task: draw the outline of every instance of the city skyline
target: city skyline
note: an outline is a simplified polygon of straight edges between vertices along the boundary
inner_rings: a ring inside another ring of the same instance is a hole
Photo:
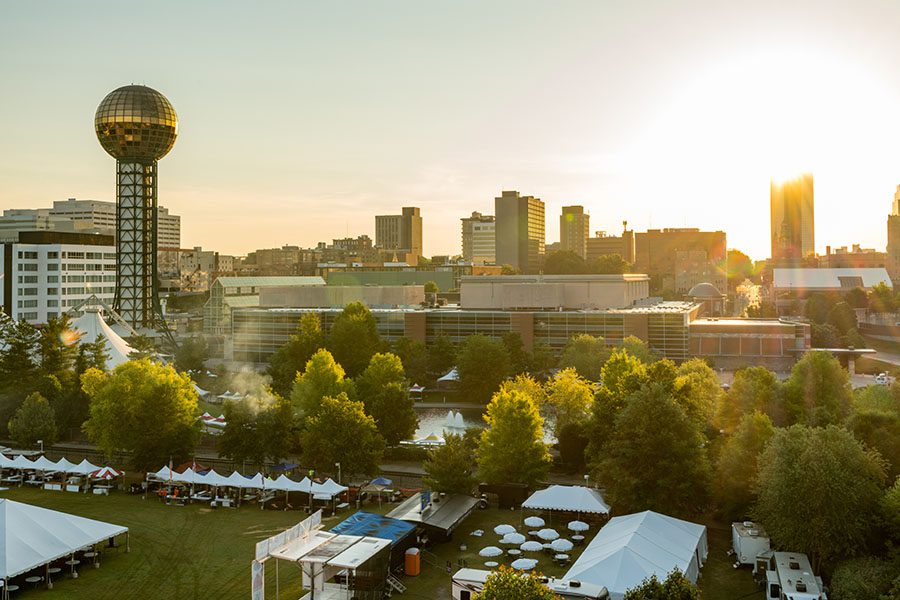
[[[458,221],[474,211],[492,215],[493,198],[508,189],[546,201],[547,242],[559,239],[557,218],[563,205],[583,205],[591,217],[591,229],[617,233],[624,219],[636,230],[684,226],[727,231],[730,245],[758,259],[768,257],[769,183],[772,176],[810,172],[816,177],[816,250],[855,243],[883,250],[887,241],[884,223],[900,174],[900,118],[892,108],[900,103],[900,48],[889,25],[900,18],[900,8],[873,2],[846,7],[803,2],[786,9],[770,2],[744,6],[695,1],[676,10],[659,4],[653,11],[601,3],[576,3],[511,12],[505,3],[412,7],[390,14],[376,8],[298,7],[284,3],[249,15],[230,4],[215,13],[215,28],[197,28],[206,13],[202,4],[173,7],[145,17],[165,24],[162,44],[146,57],[108,52],[128,38],[127,28],[112,28],[102,39],[70,35],[93,20],[95,11],[60,3],[53,8],[60,18],[46,22],[32,5],[11,6],[0,28],[0,67],[16,94],[8,96],[0,122],[7,134],[0,144],[0,208],[28,208],[71,197],[113,200],[108,162],[90,132],[93,109],[105,91],[131,82],[148,84],[172,99],[182,118],[182,140],[168,159],[159,201],[184,218],[184,243],[237,254],[284,244],[311,246],[321,240],[374,233],[374,214],[391,214],[400,206],[420,206],[424,222],[425,255],[460,253]],[[226,48],[214,40],[230,36],[237,41]],[[540,39],[545,43],[525,46],[518,39]]]

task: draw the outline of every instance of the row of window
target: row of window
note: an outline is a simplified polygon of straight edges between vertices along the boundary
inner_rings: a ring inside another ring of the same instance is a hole
[[[62,252],[62,258],[81,260],[116,260],[116,253],[98,252]],[[18,258],[25,260],[38,260],[38,252],[34,251],[18,251]],[[55,251],[51,251],[47,253],[47,259],[60,259],[59,252]]]

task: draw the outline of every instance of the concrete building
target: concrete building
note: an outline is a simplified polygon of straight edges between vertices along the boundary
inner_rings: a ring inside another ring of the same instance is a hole
[[[709,282],[721,289],[726,289],[726,234],[721,231],[705,232],[695,228],[667,228],[665,229],[651,229],[646,232],[636,233],[634,266],[637,272],[647,273],[651,279],[651,291],[658,292],[666,290],[679,294],[686,294],[696,283]]]
[[[160,248],[159,253],[160,290],[167,291],[201,292],[209,290],[215,279],[221,275],[233,274],[235,257],[221,254],[210,250],[203,250],[201,246],[189,249]]]
[[[567,206],[562,208],[562,212],[560,218],[560,242],[561,250],[573,252],[582,258],[587,258],[587,241],[590,229],[589,225],[590,215],[584,212],[583,206]]]
[[[887,246],[886,250],[888,271],[892,279],[900,281],[900,185],[898,185],[894,197],[891,214],[888,216],[887,225]]]
[[[626,274],[622,275],[529,275],[489,277],[463,277],[461,283],[461,296],[460,307],[467,310],[498,309],[502,310],[547,309],[568,310],[572,309],[597,310],[629,307],[649,297],[649,278],[642,274]]]
[[[341,308],[352,302],[361,302],[372,308],[419,307],[425,302],[424,286],[418,285],[386,286],[335,286],[331,285],[321,286],[273,286],[260,288],[259,307],[281,307],[304,308],[334,307]]]
[[[423,256],[423,224],[419,207],[403,207],[400,215],[379,215],[375,217],[376,227],[375,246],[381,249],[395,252],[409,256],[404,259],[399,259],[412,264],[416,264],[418,257]]]
[[[204,307],[204,332],[210,335],[227,335],[231,330],[231,322],[232,310],[239,307],[258,307],[260,302],[260,293],[264,287],[325,286],[325,281],[320,277],[219,277],[213,284],[210,290],[210,297]]]
[[[844,293],[854,288],[860,287],[868,291],[880,283],[884,283],[889,287],[893,287],[886,268],[774,268],[772,288],[776,298],[788,295],[798,298],[802,298],[813,292],[833,292]]]
[[[46,323],[48,319],[56,317],[94,295],[108,304],[112,304],[115,297],[116,269],[116,248],[112,236],[51,231],[20,232],[18,241],[0,244],[0,263],[2,270],[0,281],[0,304],[6,314],[17,320],[24,320],[34,324]]]
[[[508,264],[524,273],[531,274],[540,272],[545,250],[545,208],[542,200],[529,196],[521,196],[518,191],[503,191],[500,197],[495,198],[496,232],[496,262],[501,265]]]
[[[771,257],[775,265],[799,264],[802,259],[815,255],[814,220],[814,192],[813,175],[805,174],[794,179],[782,182],[771,181],[770,192],[771,239]]]
[[[462,239],[462,257],[464,261],[476,264],[496,264],[496,221],[494,215],[483,215],[478,212],[473,212],[470,217],[461,219]]]
[[[115,233],[116,225],[116,204],[112,202],[93,200],[80,200],[72,198],[62,201],[55,201],[49,212],[50,215],[61,217],[77,222],[89,223],[92,227],[103,228]],[[159,248],[177,248],[181,246],[180,227],[180,216],[171,214],[167,208],[159,206],[157,217],[158,243]]]
[[[849,249],[845,246],[834,248],[826,245],[826,254],[818,257],[818,264],[820,268],[888,268],[888,254],[884,252],[879,252],[874,249],[862,248],[859,244],[855,244]]]
[[[636,244],[634,230],[627,230],[627,222],[623,222],[623,233],[619,236],[613,236],[609,235],[604,231],[599,231],[595,232],[595,236],[586,240],[586,260],[591,261],[603,256],[617,254],[621,256],[625,261],[632,264],[635,262]]]

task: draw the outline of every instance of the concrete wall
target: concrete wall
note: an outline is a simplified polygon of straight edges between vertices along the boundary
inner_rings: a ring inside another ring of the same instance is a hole
[[[461,284],[461,307],[465,309],[525,309],[529,308],[596,309],[623,308],[649,296],[649,279],[643,275],[597,275],[593,276],[518,276],[463,278]]]
[[[359,301],[370,307],[418,306],[425,301],[424,286],[274,286],[260,288],[260,307],[286,307],[299,308],[342,307],[352,302]]]

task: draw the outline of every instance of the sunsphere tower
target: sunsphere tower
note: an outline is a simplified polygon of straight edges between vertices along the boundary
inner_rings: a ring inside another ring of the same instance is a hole
[[[114,307],[124,320],[137,330],[162,326],[163,322],[158,293],[157,256],[157,162],[171,150],[177,136],[177,116],[170,102],[157,91],[145,86],[131,85],[115,89],[103,99],[95,113],[95,130],[100,143],[105,151],[116,159],[117,242],[117,278]]]

